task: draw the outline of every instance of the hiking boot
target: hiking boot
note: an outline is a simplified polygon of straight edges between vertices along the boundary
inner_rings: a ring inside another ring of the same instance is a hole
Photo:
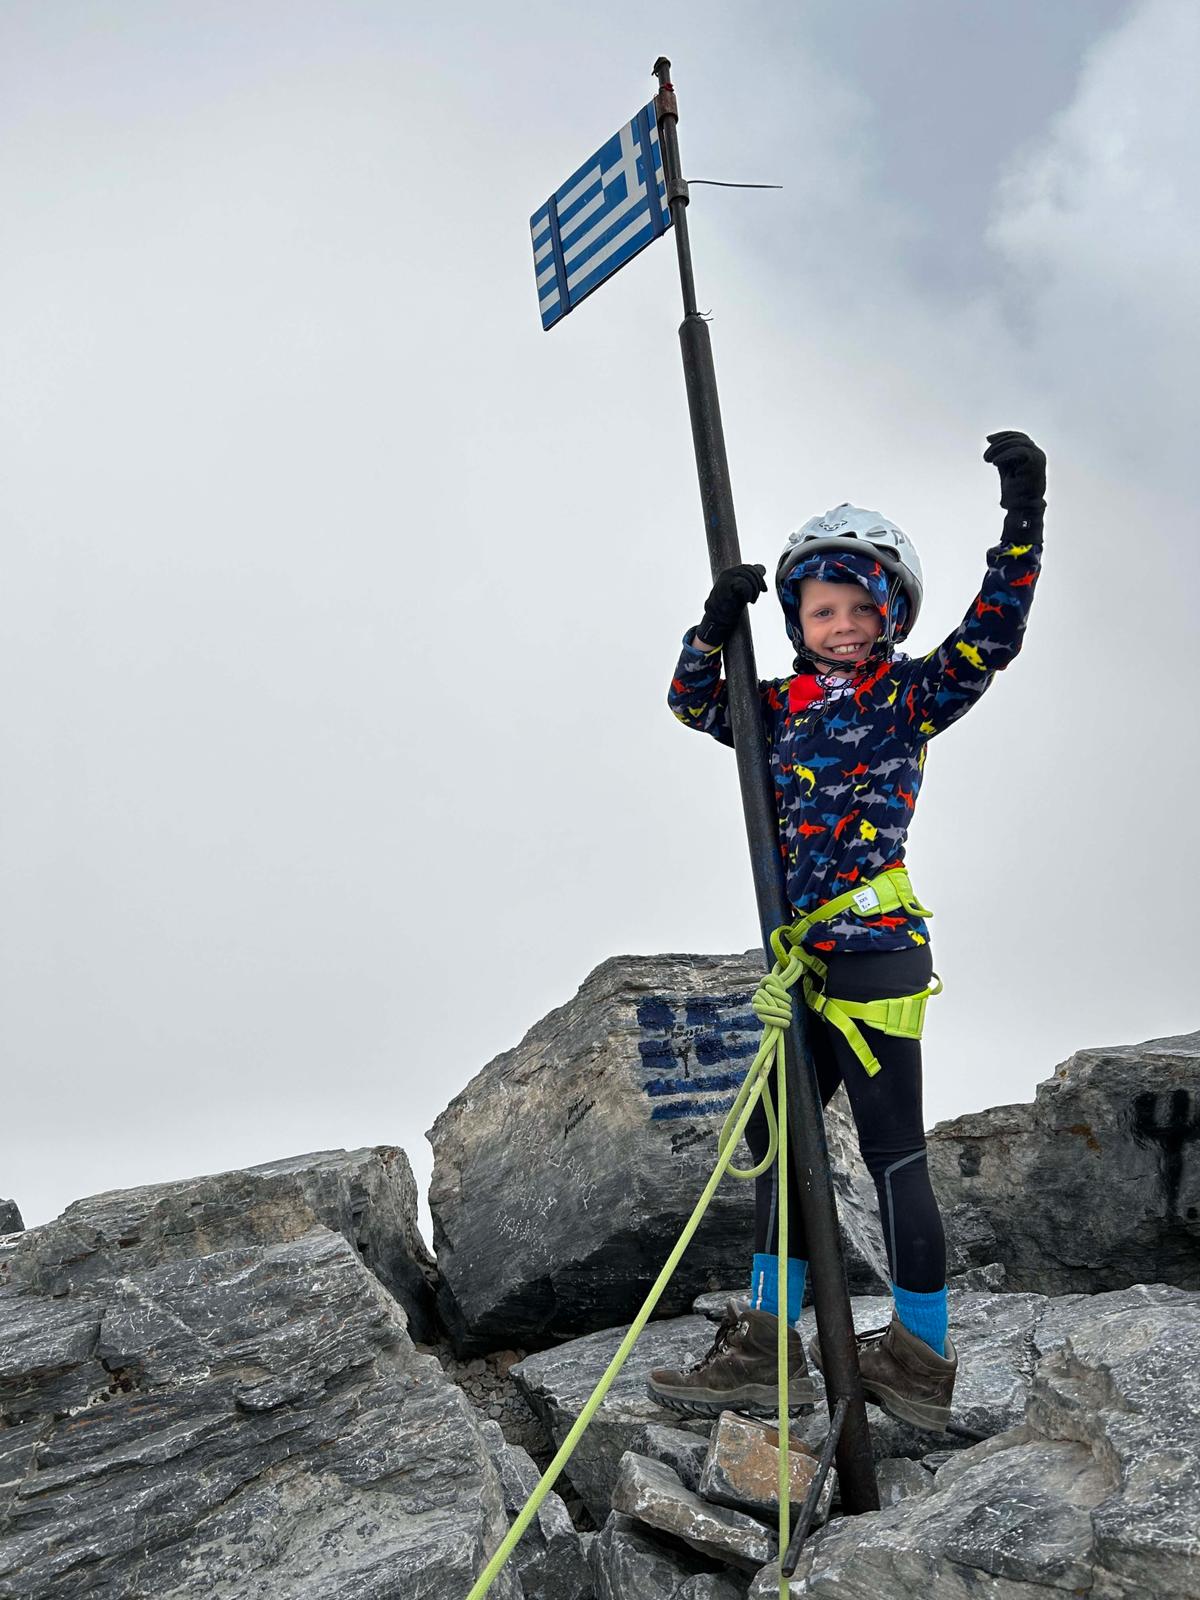
[[[779,1410],[777,1379],[777,1318],[770,1313],[742,1308],[731,1299],[707,1354],[689,1370],[654,1369],[647,1380],[647,1394],[659,1405],[678,1412],[715,1417],[727,1409],[758,1417],[777,1417]],[[802,1341],[790,1327],[787,1334],[789,1380],[787,1401],[789,1413],[813,1408],[816,1388],[807,1368]]]
[[[925,1430],[945,1434],[957,1371],[957,1354],[951,1339],[946,1340],[949,1357],[939,1357],[928,1344],[911,1333],[894,1313],[888,1327],[856,1335],[859,1365],[865,1397],[896,1418]],[[808,1348],[819,1371],[824,1372],[819,1344],[813,1337]]]

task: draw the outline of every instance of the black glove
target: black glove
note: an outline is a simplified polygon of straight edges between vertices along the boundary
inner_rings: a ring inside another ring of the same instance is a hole
[[[1000,504],[1006,511],[1041,512],[1045,509],[1046,457],[1042,450],[1023,432],[1008,430],[988,435],[989,448],[984,452],[983,460],[997,467],[1001,482]]]
[[[708,646],[723,646],[733,632],[747,604],[757,601],[760,594],[766,592],[765,567],[761,564],[743,564],[723,570],[718,576],[705,605],[704,617],[695,632]]]

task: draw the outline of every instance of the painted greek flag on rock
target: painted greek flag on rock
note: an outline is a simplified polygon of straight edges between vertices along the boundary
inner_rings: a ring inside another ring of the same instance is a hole
[[[539,305],[544,330],[552,327],[586,296],[671,225],[654,106],[652,101],[568,179],[530,219]]]

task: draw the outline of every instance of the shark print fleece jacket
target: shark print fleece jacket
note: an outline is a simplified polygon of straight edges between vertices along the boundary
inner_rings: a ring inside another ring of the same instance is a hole
[[[899,654],[848,681],[800,674],[759,684],[789,901],[800,916],[880,872],[904,864],[906,836],[921,786],[928,742],[975,706],[995,676],[1018,655],[1041,562],[1042,518],[1024,511],[1006,516],[1004,540],[988,551],[983,583],[960,625],[928,656],[913,659]],[[683,724],[733,746],[719,652],[694,649],[690,629],[667,698],[671,710]],[[887,952],[927,942],[925,920],[897,913],[869,918],[847,915],[813,928],[806,943],[814,952]],[[874,560],[832,552],[822,560],[820,576],[862,583],[883,612],[887,602],[887,576]]]

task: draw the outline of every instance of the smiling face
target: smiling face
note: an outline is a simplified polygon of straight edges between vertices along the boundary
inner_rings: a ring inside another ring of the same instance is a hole
[[[864,587],[857,582],[835,583],[807,577],[801,584],[799,615],[806,647],[824,662],[845,663],[845,676],[851,675],[856,665],[863,661],[882,632],[883,623],[879,610]],[[837,665],[828,670],[837,671]]]

